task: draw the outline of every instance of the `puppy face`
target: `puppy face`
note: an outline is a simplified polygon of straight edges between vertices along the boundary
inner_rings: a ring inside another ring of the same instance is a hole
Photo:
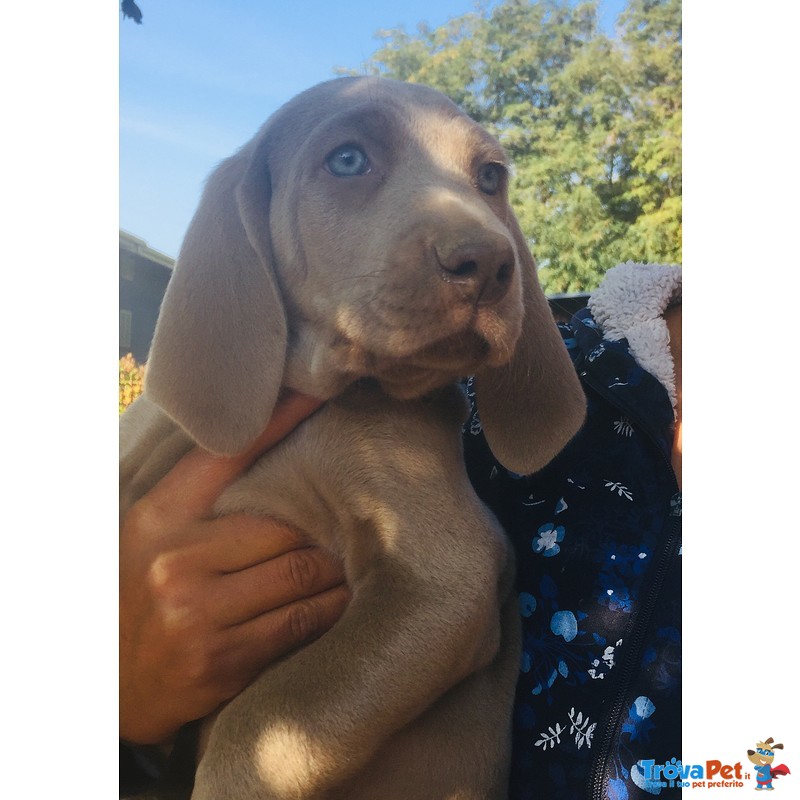
[[[523,314],[520,272],[513,238],[508,229],[507,170],[505,154],[497,142],[439,94],[425,88],[384,81],[361,81],[345,86],[333,113],[321,102],[317,115],[302,115],[303,124],[313,123],[306,134],[267,149],[272,192],[268,222],[277,276],[290,322],[290,372],[292,343],[300,352],[303,369],[318,373],[376,377],[388,393],[401,397],[415,396],[485,366],[500,366],[509,360],[520,332]],[[304,107],[314,107],[313,97],[301,96]]]
[[[297,96],[273,115],[251,141],[212,172],[187,234],[162,306],[148,364],[145,393],[205,448],[224,455],[241,451],[264,429],[283,386],[325,399],[334,396],[358,378],[375,378],[387,393],[401,399],[420,396],[459,377],[474,374],[483,427],[495,455],[512,470],[530,473],[545,464],[581,425],[585,407],[584,396],[535,275],[535,265],[507,199],[507,167],[502,147],[444,96],[430,88],[378,78],[343,78],[318,85]]]

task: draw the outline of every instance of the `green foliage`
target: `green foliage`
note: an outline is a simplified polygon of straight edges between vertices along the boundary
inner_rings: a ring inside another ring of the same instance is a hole
[[[631,0],[619,20],[619,38],[610,38],[597,27],[597,3],[591,0],[572,5],[564,0],[506,0],[491,10],[467,14],[433,30],[422,24],[414,36],[399,28],[378,32],[383,44],[364,67],[366,72],[437,87],[500,139],[515,165],[510,199],[539,264],[541,281],[550,293],[594,289],[607,269],[623,260],[681,262],[681,0]]]

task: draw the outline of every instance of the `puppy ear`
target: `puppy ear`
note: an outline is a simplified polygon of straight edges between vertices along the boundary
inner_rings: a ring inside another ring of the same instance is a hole
[[[503,367],[486,369],[476,375],[475,386],[479,414],[488,443],[494,454],[505,467],[521,474],[529,474],[544,467],[578,431],[585,417],[586,402],[584,393],[539,283],[534,262],[514,215],[510,213],[506,225],[513,234],[522,278],[524,313],[523,329],[511,361]]]
[[[217,454],[232,455],[245,449],[263,430],[271,415],[281,386],[287,343],[287,326],[282,302],[273,271],[268,231],[270,184],[264,148],[252,144],[221,164],[210,178],[184,240],[174,272],[163,301],[147,365],[145,392],[203,447]],[[258,239],[252,241],[247,229],[259,228]],[[246,228],[242,216],[243,210],[249,220]]]

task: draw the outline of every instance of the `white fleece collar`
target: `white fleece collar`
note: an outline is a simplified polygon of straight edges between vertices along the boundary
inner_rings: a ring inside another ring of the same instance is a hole
[[[676,401],[674,365],[669,346],[670,337],[663,315],[668,307],[680,303],[682,296],[682,274],[680,265],[641,264],[630,261],[608,269],[601,284],[589,298],[588,306],[594,319],[603,331],[604,337],[613,341],[627,339],[632,354],[641,367],[658,379],[666,389],[674,409]]]

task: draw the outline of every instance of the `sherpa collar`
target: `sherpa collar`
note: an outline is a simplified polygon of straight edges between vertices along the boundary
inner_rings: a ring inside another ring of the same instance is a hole
[[[627,339],[632,354],[641,367],[653,375],[666,389],[674,409],[676,402],[676,392],[673,361],[669,346],[670,337],[663,315],[668,307],[679,304],[682,298],[682,274],[680,265],[640,264],[629,261],[618,265],[607,271],[600,286],[589,298],[588,305],[593,318],[603,331],[604,338],[614,341]]]

